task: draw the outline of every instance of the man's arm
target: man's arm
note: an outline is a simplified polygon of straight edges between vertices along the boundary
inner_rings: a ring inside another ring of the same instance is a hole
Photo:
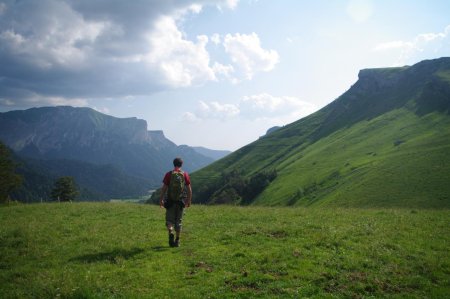
[[[186,207],[190,207],[191,206],[192,198],[192,189],[190,184],[188,185],[187,186],[187,198]]]
[[[164,197],[166,192],[168,188],[168,186],[164,184],[163,185],[161,189],[160,202],[160,206],[162,209],[164,202]]]

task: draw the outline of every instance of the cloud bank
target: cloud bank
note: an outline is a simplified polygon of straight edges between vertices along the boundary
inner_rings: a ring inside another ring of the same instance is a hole
[[[418,61],[432,57],[437,57],[450,56],[450,24],[442,31],[444,32],[418,34],[414,39],[405,41],[401,40],[387,42],[379,44],[374,47],[374,51],[380,52],[393,51],[398,51],[398,57],[394,64],[397,66],[408,64],[412,64]]]
[[[187,14],[200,14],[204,5],[211,5],[221,9],[234,9],[238,4],[237,0],[126,1],[112,0],[42,0],[38,1],[30,0],[17,1],[11,0],[0,0],[0,89],[0,105],[17,106],[65,104],[76,105],[86,105],[90,99],[147,95],[163,90],[201,85],[208,82],[226,79],[235,82],[253,77],[255,73],[272,70],[278,61],[278,55],[275,50],[262,49],[258,34],[228,34],[223,38],[217,35],[210,38],[205,35],[189,37],[180,29]],[[207,48],[208,43],[220,45],[229,56],[231,63],[225,64],[212,60]]]
[[[199,101],[197,109],[194,111],[185,112],[183,116],[183,120],[189,122],[199,122],[212,119],[222,121],[239,118],[243,120],[254,121],[267,121],[270,123],[282,125],[292,122],[310,114],[317,110],[317,106],[301,100],[295,97],[287,96],[274,96],[267,93],[262,93],[249,96],[244,96],[237,104],[221,103],[214,101],[211,102]]]

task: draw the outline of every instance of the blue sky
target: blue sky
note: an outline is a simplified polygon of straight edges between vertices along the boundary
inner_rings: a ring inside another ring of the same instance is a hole
[[[234,150],[255,140],[273,126],[287,124],[311,113],[331,102],[357,81],[358,70],[366,68],[410,65],[422,60],[450,56],[450,1],[374,0],[309,1],[229,0],[172,1],[56,0],[24,1],[0,0],[0,111],[59,105],[86,106],[116,117],[138,117],[146,120],[150,130],[163,130],[168,138],[178,144]]]

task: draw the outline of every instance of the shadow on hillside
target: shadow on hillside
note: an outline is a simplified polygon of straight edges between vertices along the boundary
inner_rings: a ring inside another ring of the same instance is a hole
[[[127,260],[136,255],[145,251],[141,248],[133,248],[128,250],[120,249],[115,249],[111,251],[90,254],[80,255],[82,256],[75,257],[69,260],[71,262],[93,263],[100,262],[109,262],[115,264],[119,263],[124,260]]]
[[[151,250],[158,252],[162,251],[166,251],[171,247],[165,246],[155,246],[150,248],[153,249]]]

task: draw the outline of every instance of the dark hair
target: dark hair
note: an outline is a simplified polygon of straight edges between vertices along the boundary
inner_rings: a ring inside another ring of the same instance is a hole
[[[181,167],[183,163],[183,160],[179,157],[178,157],[174,159],[173,162],[174,167]]]

